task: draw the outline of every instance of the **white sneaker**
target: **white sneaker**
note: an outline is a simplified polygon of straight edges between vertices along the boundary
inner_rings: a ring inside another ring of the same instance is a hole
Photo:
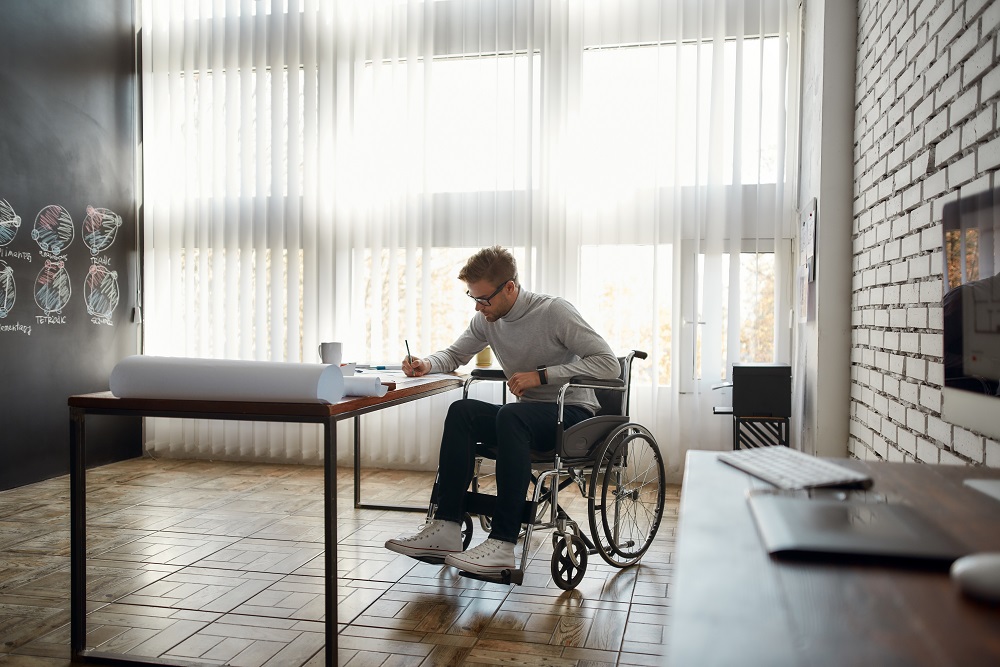
[[[460,523],[441,520],[429,520],[419,532],[411,536],[401,536],[387,541],[384,546],[392,551],[419,559],[431,559],[441,563],[447,555],[461,552],[463,547]]]
[[[479,545],[465,552],[448,555],[445,560],[445,564],[473,574],[490,576],[495,575],[500,575],[503,570],[515,570],[514,543],[490,538]]]

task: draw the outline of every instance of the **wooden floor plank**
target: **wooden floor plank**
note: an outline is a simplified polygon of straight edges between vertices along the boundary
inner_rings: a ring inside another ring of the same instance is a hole
[[[88,595],[87,646],[112,653],[251,667],[319,666],[325,664],[324,621],[322,467],[139,458],[88,471]],[[352,508],[351,470],[338,470],[338,605],[341,631],[338,665],[578,665],[662,665],[671,614],[670,599],[678,490],[670,486],[660,534],[639,566],[620,570],[592,555],[585,578],[575,591],[563,591],[550,580],[550,533],[534,531],[523,586],[503,586],[461,577],[452,568],[421,563],[384,549],[384,540],[416,530],[423,518],[412,514]],[[68,476],[0,493],[0,666],[68,667],[69,617],[69,539]],[[363,473],[365,501],[425,503],[432,473],[374,470]],[[560,495],[561,504],[585,526],[587,504],[570,490]],[[486,537],[477,521],[474,544]]]

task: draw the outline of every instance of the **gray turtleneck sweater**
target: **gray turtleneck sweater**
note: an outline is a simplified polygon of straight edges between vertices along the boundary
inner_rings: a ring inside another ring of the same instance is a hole
[[[518,400],[555,403],[560,386],[574,376],[586,376],[602,379],[612,379],[620,377],[620,366],[616,356],[608,344],[581,316],[574,306],[563,298],[531,293],[521,287],[511,311],[495,322],[488,322],[482,312],[476,312],[465,332],[449,348],[427,356],[432,372],[450,372],[467,363],[488,344],[508,377],[519,372],[535,371],[538,366],[546,366],[548,383],[528,390]],[[595,413],[600,406],[592,390],[573,388],[566,393],[566,404],[579,405]]]

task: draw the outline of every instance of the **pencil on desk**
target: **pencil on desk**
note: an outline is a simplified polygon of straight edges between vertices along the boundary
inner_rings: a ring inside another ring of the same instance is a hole
[[[407,351],[407,359],[408,363],[412,366],[412,357],[408,343],[408,339],[404,339],[404,343],[406,347]]]

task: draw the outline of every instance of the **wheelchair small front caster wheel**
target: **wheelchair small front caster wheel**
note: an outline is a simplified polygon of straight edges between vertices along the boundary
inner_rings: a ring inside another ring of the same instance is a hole
[[[571,534],[569,541],[561,537],[556,544],[551,559],[551,573],[553,580],[560,589],[567,590],[572,590],[580,583],[586,571],[589,550],[582,538]]]
[[[461,534],[462,538],[463,550],[468,549],[473,536],[473,522],[470,514],[466,513],[463,518]]]

